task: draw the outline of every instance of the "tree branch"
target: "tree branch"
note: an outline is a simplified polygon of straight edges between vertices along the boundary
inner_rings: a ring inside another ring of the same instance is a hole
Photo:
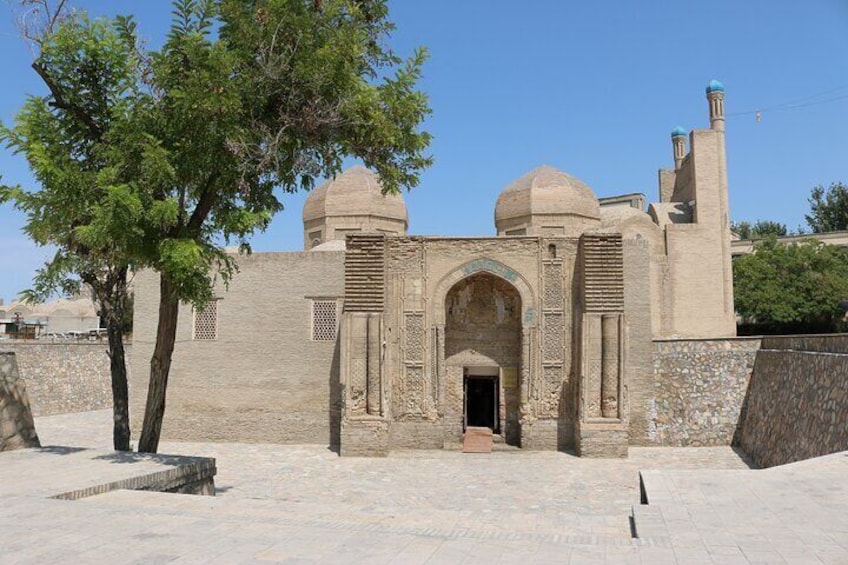
[[[24,12],[19,18],[18,24],[24,38],[40,47],[44,44],[45,39],[53,34],[65,11],[67,0],[58,0],[55,8],[51,8],[51,0],[20,0],[21,6],[25,8],[32,6],[28,12]],[[29,22],[30,15],[34,21]]]
[[[216,200],[218,195],[216,191],[212,190],[212,187],[217,180],[218,176],[218,172],[213,172],[208,178],[203,189],[199,200],[191,216],[187,225],[188,232],[193,234],[198,233],[211,210]]]
[[[67,101],[64,96],[61,89],[53,80],[45,69],[37,62],[33,62],[32,67],[47,86],[55,100],[51,105],[69,112],[87,127],[95,140],[99,140],[103,134],[102,130],[93,118],[80,107]]]

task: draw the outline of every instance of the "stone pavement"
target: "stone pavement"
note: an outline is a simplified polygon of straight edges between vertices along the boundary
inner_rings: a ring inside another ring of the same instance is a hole
[[[807,563],[811,562],[848,563],[848,451],[752,472],[732,470],[712,471],[646,471],[641,474],[648,505],[634,507],[634,527],[639,537],[669,540],[678,554],[685,552],[692,558],[710,551],[721,554],[725,563],[745,563],[753,558],[762,563]]]
[[[787,562],[779,553],[764,561],[763,554],[724,539],[725,546],[688,538],[685,544],[654,516],[654,537],[632,538],[630,515],[635,504],[639,508],[639,469],[722,469],[749,475],[745,461],[730,448],[632,448],[629,460],[587,460],[558,452],[498,452],[490,454],[464,454],[448,451],[401,452],[384,459],[344,459],[320,446],[163,443],[160,452],[216,457],[219,472],[216,498],[141,492],[117,491],[72,502],[33,498],[4,499],[0,514],[0,528],[6,540],[0,548],[1,563],[83,562],[131,563],[136,562],[447,563],[670,563]],[[35,422],[43,444],[109,447],[110,412],[98,412],[40,418]],[[837,530],[827,536],[827,551],[805,555],[805,563],[848,563],[848,546]],[[845,513],[846,506],[833,505],[828,511]]]

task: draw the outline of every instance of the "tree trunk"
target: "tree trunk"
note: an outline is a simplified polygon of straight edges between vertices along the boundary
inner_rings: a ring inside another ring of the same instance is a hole
[[[98,305],[101,319],[105,321],[108,339],[108,353],[110,360],[110,369],[113,409],[113,446],[116,451],[129,451],[131,436],[129,416],[128,383],[125,351],[123,342],[124,334],[124,315],[128,306],[127,275],[127,267],[109,272],[102,280],[90,272],[81,275],[82,280],[88,285]]]
[[[179,305],[173,285],[166,274],[160,274],[160,298],[157,334],[153,355],[151,359],[149,386],[142,431],[138,448],[139,452],[157,453],[165,407],[166,392],[172,356],[175,342]]]
[[[130,433],[127,373],[123,336],[123,328],[111,320],[107,328],[109,345],[110,367],[113,404],[113,443],[115,451],[130,451]]]

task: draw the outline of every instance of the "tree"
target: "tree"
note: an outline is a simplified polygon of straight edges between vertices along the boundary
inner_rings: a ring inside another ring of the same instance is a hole
[[[848,230],[848,186],[840,182],[833,183],[826,189],[821,185],[814,187],[808,200],[812,211],[804,217],[813,233],[821,233]]]
[[[313,187],[316,179],[340,172],[344,157],[356,157],[378,172],[387,193],[417,185],[419,173],[432,162],[425,153],[431,137],[418,128],[430,111],[425,96],[415,88],[426,53],[421,49],[404,62],[385,45],[391,29],[385,0],[176,0],[173,22],[162,50],[147,53],[135,41],[135,26],[130,18],[91,22],[78,13],[50,27],[43,40],[55,53],[55,70],[45,62],[36,69],[52,92],[46,99],[31,99],[33,119],[24,115],[6,137],[28,156],[45,193],[31,202],[21,189],[9,189],[5,197],[33,210],[31,236],[67,250],[53,271],[57,279],[76,271],[83,278],[86,262],[97,259],[100,270],[125,276],[128,268],[152,268],[160,274],[160,300],[157,329],[139,451],[157,452],[166,402],[166,393],[181,301],[200,307],[211,298],[216,278],[228,282],[238,265],[223,247],[235,241],[248,252],[250,234],[267,226],[273,214],[282,208],[281,195]],[[51,127],[42,124],[40,142],[29,145],[28,121],[45,122],[50,118],[60,121]],[[107,72],[116,61],[126,66],[124,74]],[[44,159],[45,147],[57,154]]]
[[[797,243],[779,243],[774,236],[756,244],[751,254],[738,257],[733,262],[735,306],[738,314],[747,322],[754,322],[775,332],[801,331],[806,332],[833,331],[838,328],[844,313],[839,303],[848,299],[848,249],[824,244],[812,239]]]
[[[731,230],[738,235],[742,239],[750,239],[767,237],[771,235],[778,236],[783,236],[787,235],[788,231],[785,224],[768,220],[757,220],[753,225],[747,221],[736,222],[731,223]]]
[[[160,272],[160,300],[158,324],[139,451],[154,452],[158,449],[180,301],[201,305],[211,297],[215,276],[228,280],[237,266],[222,246],[234,241],[247,250],[249,235],[263,229],[282,206],[278,194],[312,188],[316,179],[340,172],[344,156],[355,156],[377,171],[387,192],[417,185],[419,172],[432,162],[425,154],[430,135],[417,129],[429,111],[425,95],[414,89],[425,55],[420,49],[406,62],[393,55],[384,43],[391,28],[385,0],[219,0],[180,0],[174,3],[176,16],[163,49],[152,56],[150,79],[156,107],[144,129],[159,143],[163,159],[159,172],[166,179],[151,196],[168,213],[162,215],[147,255],[140,260]]]
[[[129,183],[146,183],[144,157],[135,149],[127,151],[134,130],[140,102],[148,98],[140,89],[139,70],[142,64],[136,47],[135,26],[130,19],[91,21],[82,14],[63,11],[64,1],[54,6],[46,2],[34,2],[39,9],[30,16],[37,16],[24,31],[35,47],[36,57],[32,66],[49,90],[47,96],[30,96],[17,116],[13,128],[0,127],[0,136],[11,149],[26,156],[39,188],[28,191],[16,186],[0,186],[0,203],[10,201],[28,217],[24,230],[37,244],[56,246],[55,256],[37,273],[32,289],[23,294],[31,301],[43,301],[58,291],[67,294],[76,292],[82,282],[90,287],[108,334],[113,410],[113,445],[116,450],[130,450],[130,434],[126,364],[123,342],[125,322],[132,307],[127,293],[128,273],[143,235],[137,228],[147,211]],[[142,174],[127,174],[133,168]]]

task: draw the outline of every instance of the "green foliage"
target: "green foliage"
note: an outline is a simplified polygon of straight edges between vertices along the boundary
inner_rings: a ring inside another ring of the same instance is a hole
[[[58,246],[60,252],[49,272],[41,273],[44,293],[69,285],[82,268],[95,272],[112,264],[132,268],[153,267],[174,282],[178,299],[201,302],[209,297],[217,275],[228,281],[236,266],[222,246],[235,243],[249,250],[248,238],[257,230],[264,230],[281,207],[280,194],[312,187],[317,179],[339,173],[344,157],[356,156],[378,172],[388,193],[418,184],[418,173],[432,162],[424,153],[431,137],[417,129],[429,112],[426,97],[414,88],[426,55],[422,49],[404,62],[384,46],[391,29],[385,0],[305,2],[301,0],[177,0],[165,45],[158,52],[143,52],[136,39],[136,23],[123,15],[111,20],[89,20],[81,11],[63,20],[44,41],[34,67],[50,89],[49,97],[31,96],[11,127],[0,131],[7,145],[27,157],[40,189],[32,191],[4,186],[0,199],[13,202],[29,216],[26,231],[38,244]]]
[[[256,230],[264,230],[281,207],[280,194],[311,188],[317,179],[339,173],[344,157],[357,156],[379,173],[387,192],[417,185],[419,172],[432,162],[424,153],[431,137],[417,128],[429,112],[425,95],[415,90],[425,56],[421,50],[404,62],[383,46],[392,25],[384,19],[388,11],[384,1],[328,0],[317,4],[300,0],[220,1],[181,0],[174,3],[174,20],[163,49],[150,55],[150,84],[157,100],[143,130],[158,142],[150,150],[151,178],[161,173],[160,189],[150,191],[152,202],[146,206],[148,227],[154,227],[156,246],[146,248],[151,254],[141,260],[170,278],[180,299],[199,303],[209,297],[216,275],[227,282],[236,269],[233,257],[223,252],[222,244],[249,250],[249,238]],[[197,245],[189,248],[184,245],[189,239]]]
[[[844,313],[839,302],[848,299],[848,249],[827,245],[812,239],[800,243],[784,244],[772,237],[756,244],[753,253],[735,258],[733,265],[735,301],[736,312],[746,321],[777,327],[789,327],[800,328],[804,331],[833,331],[839,328]]]
[[[26,157],[39,188],[30,191],[16,186],[0,186],[0,203],[10,201],[28,216],[24,230],[37,244],[57,246],[57,254],[38,274],[27,296],[32,300],[44,300],[57,291],[68,293],[78,289],[79,278],[94,286],[105,287],[114,284],[119,271],[127,269],[145,234],[139,227],[145,214],[144,204],[130,180],[123,172],[134,156],[122,150],[122,132],[135,130],[135,112],[150,100],[140,91],[138,78],[140,65],[132,20],[126,17],[115,21],[89,20],[83,13],[62,22],[50,36],[40,43],[41,51],[33,66],[50,90],[49,96],[29,96],[13,127],[0,126],[0,138],[10,148]]]
[[[821,233],[848,230],[848,186],[840,182],[833,183],[826,189],[821,185],[814,187],[808,200],[812,211],[804,217],[813,233]]]
[[[418,129],[430,111],[425,96],[416,89],[426,52],[418,50],[407,60],[400,59],[385,46],[391,29],[386,0],[175,0],[171,27],[162,49],[148,53],[136,41],[136,25],[130,17],[91,21],[81,11],[52,22],[38,42],[41,51],[33,66],[50,91],[46,97],[30,97],[11,128],[0,129],[0,138],[29,161],[39,188],[2,187],[0,202],[11,201],[29,217],[25,230],[36,243],[58,247],[57,257],[39,273],[32,292],[39,295],[78,284],[77,276],[91,287],[117,328],[128,304],[127,271],[150,267],[162,275],[159,331],[151,365],[151,385],[140,449],[156,451],[180,300],[200,305],[210,298],[218,276],[226,283],[236,271],[236,262],[223,246],[236,242],[241,250],[249,250],[249,236],[268,227],[273,214],[283,209],[280,195],[313,187],[316,179],[336,175],[347,157],[356,157],[378,172],[387,193],[416,186],[420,172],[433,161],[425,153],[431,137]]]
[[[747,221],[742,221],[737,223],[731,222],[731,230],[738,235],[742,239],[761,238],[771,236],[786,236],[788,232],[786,225],[778,222],[767,220],[758,220],[753,224]]]

